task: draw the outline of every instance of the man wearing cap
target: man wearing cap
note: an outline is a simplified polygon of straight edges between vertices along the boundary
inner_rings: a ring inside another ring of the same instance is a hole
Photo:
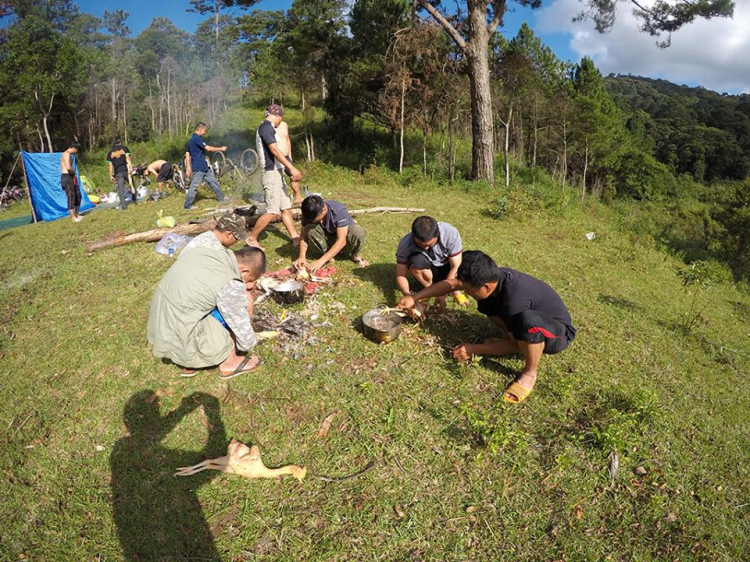
[[[202,233],[189,242],[183,249],[180,256],[193,249],[198,247],[215,249],[224,252],[239,241],[243,240],[247,234],[245,226],[245,219],[241,216],[232,213],[230,214],[222,215],[216,218],[216,224],[213,230]]]
[[[196,126],[194,133],[187,143],[186,162],[186,170],[187,176],[192,178],[184,204],[186,210],[194,209],[193,203],[195,200],[197,189],[204,180],[214,192],[219,203],[225,202],[226,199],[206,158],[205,152],[223,152],[227,151],[227,146],[216,147],[208,145],[202,138],[207,131],[207,125],[200,121]]]
[[[292,181],[301,181],[301,175],[290,160],[283,154],[278,145],[275,130],[282,122],[284,113],[282,108],[276,104],[271,104],[266,111],[266,118],[258,128],[256,135],[257,150],[260,160],[260,164],[263,170],[261,180],[265,195],[266,212],[259,217],[246,241],[250,245],[259,247],[258,238],[271,221],[280,216],[295,246],[299,244],[299,237],[295,227],[291,212],[292,203],[285,186],[283,168],[277,167],[277,163],[289,170]]]
[[[266,267],[265,255],[259,248],[246,247],[233,252],[227,248],[245,236],[244,219],[235,215],[218,217],[214,230],[201,234],[185,247],[177,260],[162,278],[152,299],[148,324],[148,338],[152,345],[154,356],[168,359],[182,367],[181,376],[192,377],[201,369],[218,366],[220,379],[226,379],[252,371],[260,364],[259,358],[248,353],[256,346],[257,339],[251,323],[253,304],[250,292]]]

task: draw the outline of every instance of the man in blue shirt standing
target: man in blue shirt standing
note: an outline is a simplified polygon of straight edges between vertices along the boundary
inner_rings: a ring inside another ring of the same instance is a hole
[[[207,130],[207,125],[200,121],[196,126],[194,133],[187,143],[186,164],[186,172],[188,177],[192,176],[192,178],[185,201],[184,206],[185,210],[190,210],[194,209],[193,203],[195,199],[197,189],[204,180],[216,195],[218,202],[223,203],[226,199],[208,162],[205,153],[208,152],[225,152],[228,146],[214,147],[206,144],[203,138]]]

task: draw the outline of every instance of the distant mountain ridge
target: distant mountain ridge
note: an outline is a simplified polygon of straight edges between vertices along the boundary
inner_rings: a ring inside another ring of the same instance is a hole
[[[617,106],[629,114],[629,126],[653,151],[655,157],[672,168],[676,174],[688,173],[697,180],[711,181],[721,179],[744,180],[750,175],[750,94],[734,95],[722,94],[700,87],[691,87],[672,83],[666,80],[624,75],[611,75],[605,78],[605,84]]]

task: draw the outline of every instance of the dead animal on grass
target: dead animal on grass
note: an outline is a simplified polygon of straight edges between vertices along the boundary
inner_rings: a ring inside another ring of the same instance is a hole
[[[174,476],[188,476],[207,469],[237,474],[249,478],[277,478],[284,475],[291,475],[301,481],[307,475],[307,469],[296,465],[289,465],[273,469],[267,468],[263,463],[258,446],[249,447],[233,439],[228,446],[227,456],[207,460],[193,466],[178,468]]]

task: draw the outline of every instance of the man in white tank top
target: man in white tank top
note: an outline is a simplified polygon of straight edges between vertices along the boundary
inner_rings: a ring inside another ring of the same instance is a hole
[[[275,130],[275,134],[278,146],[283,155],[287,157],[291,163],[293,160],[291,143],[288,126],[286,122],[283,120]],[[293,202],[296,204],[300,204],[303,199],[300,192],[300,182],[293,179],[288,169],[277,161],[277,168],[282,169],[290,179],[290,186],[294,195]]]

